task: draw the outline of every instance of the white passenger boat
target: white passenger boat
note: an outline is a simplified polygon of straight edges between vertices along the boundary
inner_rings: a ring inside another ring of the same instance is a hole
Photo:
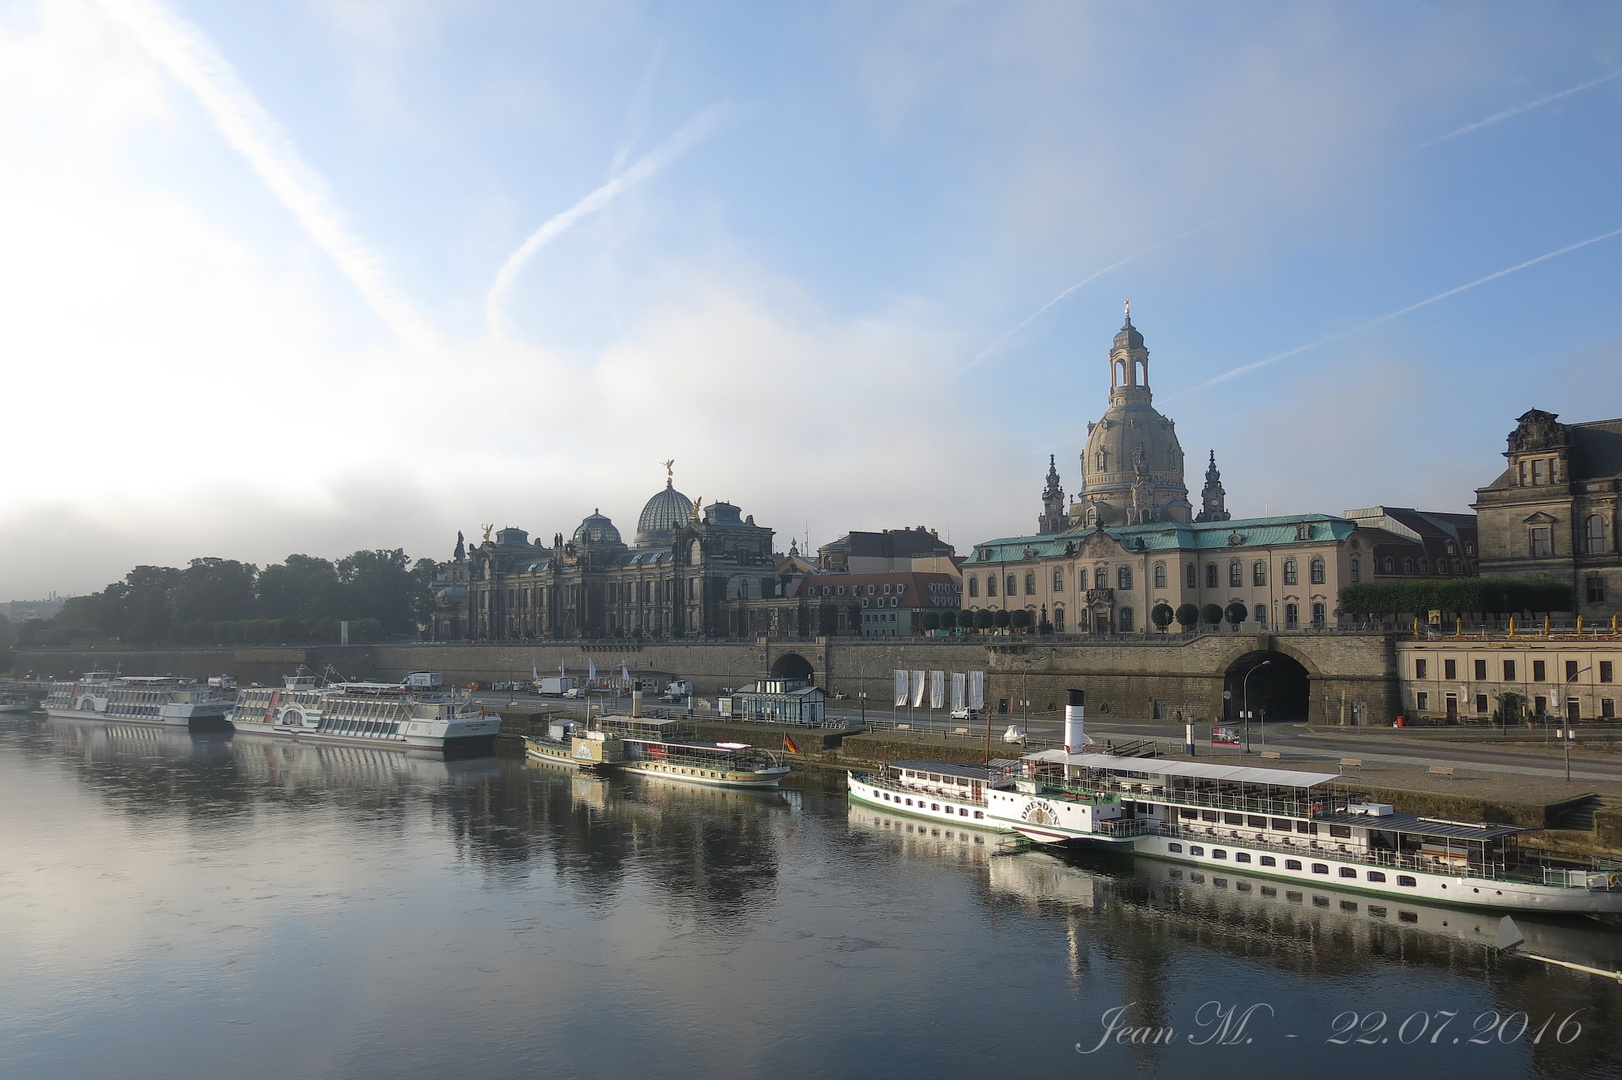
[[[439,751],[487,751],[492,747],[502,719],[457,695],[392,683],[366,682],[339,682],[322,685],[311,675],[287,676],[282,688],[251,687],[241,690],[228,718],[235,732],[312,742]]]
[[[546,736],[534,735],[524,737],[527,760],[558,765],[568,765],[589,771],[608,771],[624,761],[624,744],[603,732],[587,730],[584,724],[576,722],[551,722]]]
[[[0,693],[0,713],[19,713],[31,711],[34,707],[31,699],[27,695],[12,693]]]
[[[994,832],[1011,833],[1016,831],[1011,825],[988,818],[987,792],[991,789],[1010,786],[1012,782],[1006,770],[1014,761],[996,761],[990,767],[928,760],[905,760],[892,763],[875,772],[851,772],[848,782],[848,798],[891,813],[902,814]]]
[[[1607,916],[1622,916],[1622,868],[1544,864],[1520,856],[1517,826],[1456,821],[1395,812],[1392,807],[1358,797],[1338,774],[1057,750],[1026,754],[1003,782],[985,785],[985,820],[1047,845],[1105,845],[1176,862],[1396,898],[1481,907]],[[1088,745],[1076,704],[1067,709],[1066,741],[1072,749]]]
[[[579,723],[553,723],[545,737],[527,735],[525,742],[527,759],[558,764],[571,763],[592,771],[622,771],[711,786],[757,788],[776,787],[791,770],[769,750],[740,743],[697,740],[690,723],[679,719],[663,720],[611,714],[592,719],[591,728]]]
[[[108,672],[89,672],[75,680],[60,680],[52,683],[43,704],[48,717],[62,719],[93,719],[180,726],[221,725],[231,707],[234,695],[230,687],[165,676],[121,676]]]

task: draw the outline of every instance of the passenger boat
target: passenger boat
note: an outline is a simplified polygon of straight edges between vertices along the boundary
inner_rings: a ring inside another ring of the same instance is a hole
[[[235,732],[312,742],[452,752],[490,750],[502,719],[457,695],[403,684],[359,681],[322,684],[312,675],[287,676],[281,688],[252,687],[241,690],[228,718]]]
[[[1389,897],[1447,904],[1613,917],[1622,915],[1622,868],[1538,863],[1520,856],[1518,826],[1465,822],[1396,812],[1391,805],[1372,802],[1346,789],[1340,774],[1054,750],[1024,755],[1003,781],[985,784],[986,820],[1044,844],[1106,846],[1181,863]],[[1072,748],[1090,745],[1078,718],[1067,709],[1065,742]]]
[[[611,714],[592,719],[593,728],[577,723],[552,723],[546,737],[526,736],[526,757],[533,761],[575,765],[591,771],[623,771],[712,786],[752,788],[776,787],[791,770],[770,751],[743,743],[698,741],[688,720],[662,720]]]
[[[1011,833],[1016,831],[1010,824],[988,819],[987,790],[1010,785],[1011,781],[1006,771],[1015,761],[997,761],[986,767],[930,760],[905,760],[894,762],[875,772],[851,772],[848,782],[848,799],[886,811],[994,832]]]
[[[221,725],[232,705],[233,695],[229,686],[203,684],[193,680],[162,676],[120,676],[110,672],[89,672],[74,680],[53,681],[42,705],[48,716],[59,719],[92,719],[181,726]]]
[[[34,708],[32,700],[27,695],[11,693],[0,693],[0,713],[18,713],[30,711]]]
[[[607,771],[619,765],[624,759],[624,745],[620,740],[610,737],[605,732],[587,730],[584,724],[573,722],[552,722],[545,736],[533,735],[524,737],[527,760],[560,765],[570,765],[589,771]]]

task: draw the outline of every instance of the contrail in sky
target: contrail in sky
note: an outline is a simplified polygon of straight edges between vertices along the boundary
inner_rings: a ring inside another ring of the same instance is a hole
[[[1499,112],[1479,121],[1466,125],[1421,145],[1421,149],[1474,131],[1510,118],[1525,112],[1592,88],[1622,76],[1622,69],[1577,86],[1549,94],[1529,102],[1524,103]]]
[[[618,195],[657,174],[717,128],[725,116],[726,105],[718,104],[702,112],[661,145],[572,206],[553,217],[534,232],[509,258],[500,270],[486,300],[487,320],[492,331],[499,337],[504,336],[509,327],[504,308],[520,272],[537,251],[563,233],[580,219],[606,206]]]
[[[196,27],[155,0],[101,0],[102,9],[135,37],[141,46],[199,99],[219,130],[295,217],[313,242],[324,251],[394,333],[406,344],[421,348],[431,345],[436,335],[385,282],[380,259],[350,232],[323,178],[304,160],[284,130],[260,104],[226,59]]]
[[[1060,301],[1082,287],[1111,271],[1218,224],[1218,221],[1213,221],[1140,251],[1093,273],[1064,290],[1011,330],[1000,337],[962,369],[957,375],[963,375],[990,355],[1011,338]]]
[[[1232,369],[1186,391],[1172,396],[1169,400],[1210,387],[1349,336],[1369,328],[1397,318],[1421,308],[1537,264],[1622,234],[1622,229],[1617,229],[1539,256],[1438,294],[1429,298],[1304,345],[1296,347],[1266,359]]]

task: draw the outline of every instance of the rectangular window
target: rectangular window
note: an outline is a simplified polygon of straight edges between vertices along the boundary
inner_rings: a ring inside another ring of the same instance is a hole
[[[1613,661],[1603,660],[1598,662],[1598,674],[1599,682],[1604,683],[1609,683],[1613,682]]]
[[[1387,880],[1385,873],[1378,871],[1368,871],[1366,875],[1368,881],[1376,883],[1383,883]],[[1377,909],[1371,908],[1369,912],[1374,913]],[[1383,909],[1379,909],[1382,916],[1384,913]]]
[[[1268,867],[1277,867],[1276,858],[1268,855],[1263,855],[1258,858],[1261,866]]]
[[[1229,572],[1229,581],[1230,587],[1237,588],[1242,587],[1243,583],[1243,572],[1242,563],[1236,560],[1230,563]]]
[[[997,596],[997,579],[996,575],[989,575],[986,580],[986,593],[987,597],[993,597]]]
[[[970,576],[968,582],[968,593],[971,598],[977,598],[979,594],[978,577],[974,576]]]
[[[1329,830],[1331,836],[1339,838],[1350,838],[1352,834],[1350,827],[1341,825],[1330,825]]]
[[[1251,854],[1243,852],[1239,852],[1235,854],[1235,862],[1247,863],[1251,862]]]
[[[1552,539],[1551,528],[1546,526],[1532,527],[1530,533],[1530,552],[1533,557],[1547,557],[1552,556]]]
[[[1532,481],[1533,485],[1538,486],[1544,485],[1548,483],[1548,469],[1547,462],[1542,459],[1537,459],[1532,462]]]
[[[1197,571],[1195,565],[1191,563],[1186,567],[1186,580],[1188,589],[1193,590],[1197,588]]]
[[[1414,662],[1415,679],[1426,679],[1428,669],[1427,660],[1422,658],[1416,658]]]
[[[1534,660],[1532,664],[1534,682],[1544,682],[1547,680],[1546,669],[1546,662],[1542,660]]]
[[[1223,820],[1225,824],[1234,825],[1244,824],[1244,815],[1236,813],[1223,813]]]
[[[1484,714],[1488,712],[1488,696],[1485,694],[1477,694],[1475,697],[1475,711],[1479,714]]]
[[[1298,821],[1296,824],[1296,831],[1302,834],[1315,835],[1319,832],[1317,823],[1309,821]]]
[[[1429,706],[1427,692],[1418,692],[1416,695],[1416,709],[1422,712],[1428,710]]]
[[[1293,824],[1291,820],[1287,819],[1271,819],[1271,827],[1276,830],[1288,832],[1293,830]]]
[[[1298,871],[1302,869],[1302,864],[1300,860],[1292,859],[1286,859],[1285,864],[1285,868],[1289,870],[1294,870]]]
[[[1600,714],[1603,719],[1615,719],[1615,706],[1614,699],[1609,698],[1605,698],[1600,700]]]
[[[1167,587],[1167,573],[1165,565],[1157,565],[1154,569],[1154,585],[1156,588],[1163,589]]]
[[[1568,683],[1576,680],[1579,673],[1579,667],[1578,662],[1568,659],[1565,663],[1565,678]]]
[[[1397,880],[1398,887],[1417,887],[1417,883],[1414,877],[1406,875],[1398,875]],[[1400,913],[1405,916],[1409,913]]]
[[[1218,567],[1214,564],[1208,564],[1206,570],[1206,587],[1212,589],[1219,588],[1218,573]]]
[[[1196,856],[1204,856],[1204,848],[1197,845],[1191,845],[1189,849],[1189,854]]]
[[[1268,820],[1264,817],[1255,815],[1248,815],[1246,819],[1246,823],[1249,827],[1256,828],[1265,828]]]
[[[1182,845],[1177,843],[1170,843],[1168,846],[1169,851],[1173,853],[1182,853],[1183,849]]]
[[[1120,609],[1119,617],[1120,629],[1121,633],[1129,633],[1134,632],[1134,613],[1132,608],[1128,607],[1124,607]]]
[[[1457,662],[1453,659],[1444,659],[1444,678],[1449,681],[1457,680]]]
[[[1476,681],[1485,681],[1487,678],[1487,661],[1483,659],[1478,659],[1474,661],[1474,676]]]
[[[1312,863],[1311,872],[1315,874],[1328,874],[1329,868],[1327,864],[1319,863]]]
[[[1516,680],[1516,661],[1512,659],[1505,659],[1503,662],[1503,679],[1507,682],[1512,682]]]
[[[1339,870],[1339,876],[1343,878],[1357,878],[1357,870],[1352,867],[1341,867]]]
[[[1212,858],[1217,859],[1227,859],[1227,853],[1225,849],[1213,849],[1212,853]]]

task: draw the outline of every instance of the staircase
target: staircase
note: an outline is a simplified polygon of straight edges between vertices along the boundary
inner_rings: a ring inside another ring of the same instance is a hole
[[[1124,757],[1158,757],[1160,753],[1157,740],[1151,739],[1133,741],[1120,743],[1112,741],[1106,742],[1106,751],[1112,754]]]

